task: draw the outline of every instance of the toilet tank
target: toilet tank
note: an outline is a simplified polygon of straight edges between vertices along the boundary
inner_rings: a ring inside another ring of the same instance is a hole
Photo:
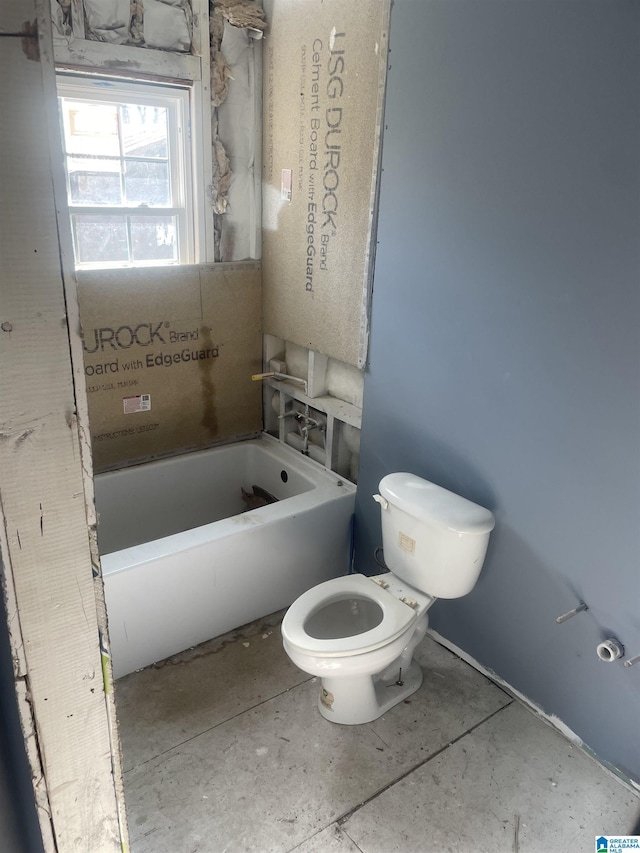
[[[393,473],[384,477],[379,483],[380,495],[374,496],[381,506],[383,547],[385,562],[394,575],[419,590],[437,598],[456,598],[466,595],[475,586],[483,564],[491,531],[496,523],[490,511],[454,493],[410,473]]]

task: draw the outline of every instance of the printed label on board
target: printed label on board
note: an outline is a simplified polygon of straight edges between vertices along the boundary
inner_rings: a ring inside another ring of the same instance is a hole
[[[415,551],[416,541],[412,538],[401,532],[399,534],[399,548],[409,554],[413,555]]]
[[[123,408],[124,414],[130,414],[140,412],[151,411],[151,398],[150,394],[144,394],[142,395],[123,397]]]
[[[171,329],[172,321],[165,320],[156,323],[144,322],[133,325],[124,324],[116,327],[112,326],[99,327],[83,333],[83,349],[88,354],[127,350],[131,348],[157,346],[185,342],[192,342],[199,341],[207,331],[211,331],[210,327],[197,327],[184,330]]]
[[[346,58],[347,32],[336,32],[335,26],[330,33],[329,43],[325,44],[321,38],[315,38],[309,47],[303,43],[301,51],[301,83],[305,88],[301,95],[299,139],[301,143],[298,183],[301,190],[304,186],[304,164],[306,159],[307,169],[306,195],[307,199],[306,254],[304,262],[304,290],[312,294],[319,271],[329,272],[330,242],[338,236],[340,199],[342,195],[340,183],[344,170],[341,164],[342,154],[343,110],[348,111],[349,97],[345,98],[344,107],[342,101],[345,90],[346,70],[349,64]]]
[[[291,202],[292,194],[292,169],[282,169],[281,176],[281,198],[286,201]]]

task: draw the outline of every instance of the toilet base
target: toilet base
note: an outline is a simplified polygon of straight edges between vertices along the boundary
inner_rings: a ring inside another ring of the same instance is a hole
[[[398,684],[398,675],[384,680],[376,676],[361,676],[346,678],[322,678],[318,706],[320,713],[329,721],[345,725],[357,725],[373,721],[417,691],[423,682],[423,671],[417,662],[413,661],[401,676],[402,684]]]

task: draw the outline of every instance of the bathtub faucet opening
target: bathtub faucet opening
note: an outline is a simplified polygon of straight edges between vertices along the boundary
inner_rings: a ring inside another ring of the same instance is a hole
[[[325,424],[316,420],[306,413],[299,419],[303,424],[301,430],[303,438],[303,446],[302,453],[309,456],[309,433],[316,429],[323,433],[326,428]]]

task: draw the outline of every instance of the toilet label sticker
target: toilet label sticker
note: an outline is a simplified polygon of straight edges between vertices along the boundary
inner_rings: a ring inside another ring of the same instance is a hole
[[[320,701],[323,706],[329,710],[332,710],[332,706],[334,701],[334,695],[330,692],[323,688],[322,687],[320,694]]]
[[[401,532],[399,534],[399,545],[400,549],[412,556],[415,552],[416,541],[412,538]]]

